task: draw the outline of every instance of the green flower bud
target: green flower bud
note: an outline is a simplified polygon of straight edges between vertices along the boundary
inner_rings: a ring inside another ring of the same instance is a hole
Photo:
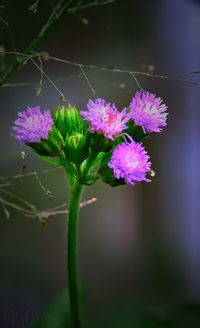
[[[80,133],[84,135],[87,134],[88,130],[88,126],[86,122],[84,122],[80,115],[79,110],[73,106],[65,107],[61,106],[63,107],[58,107],[54,108],[52,115],[54,120],[54,124],[61,134],[64,140],[65,140],[67,136],[70,136],[75,134],[76,133]]]
[[[54,123],[56,127],[59,131],[63,138],[64,142],[64,151],[66,159],[76,164],[82,163],[87,157],[89,153],[89,142],[88,138],[89,134],[88,129],[88,123],[84,122],[80,114],[78,109],[72,106],[67,107],[58,107],[54,109],[53,114]]]
[[[75,133],[77,134],[71,135],[66,137],[64,148],[66,159],[76,164],[76,163],[79,164],[83,162],[88,156],[89,152],[89,149],[87,143],[87,137],[84,135],[79,133]]]

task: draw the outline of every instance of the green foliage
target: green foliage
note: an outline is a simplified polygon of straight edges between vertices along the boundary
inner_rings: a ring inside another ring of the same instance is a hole
[[[57,296],[54,300],[46,309],[42,314],[37,316],[30,326],[30,328],[57,328],[70,327],[72,326],[70,321],[70,306],[68,296],[67,297],[68,294],[66,290],[65,290]]]

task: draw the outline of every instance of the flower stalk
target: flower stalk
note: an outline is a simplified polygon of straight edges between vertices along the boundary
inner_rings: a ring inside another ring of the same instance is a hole
[[[80,328],[80,314],[79,307],[78,274],[78,268],[77,270],[78,264],[77,247],[78,225],[79,211],[81,198],[82,186],[78,181],[74,181],[73,185],[71,187],[71,191],[69,208],[68,219],[67,247],[68,257],[68,275],[69,293],[71,312],[72,319],[74,328]]]

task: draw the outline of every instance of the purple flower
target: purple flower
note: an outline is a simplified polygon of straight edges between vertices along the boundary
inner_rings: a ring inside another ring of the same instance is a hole
[[[87,106],[87,111],[81,111],[80,113],[84,120],[88,121],[89,123],[90,132],[96,132],[103,135],[108,138],[112,140],[117,136],[124,130],[127,128],[126,124],[129,119],[125,109],[120,112],[117,109],[114,104],[108,103],[103,99],[98,98],[95,101],[89,100]]]
[[[166,126],[166,120],[168,113],[166,113],[167,107],[163,102],[162,104],[162,100],[160,97],[156,97],[156,95],[148,92],[144,92],[140,91],[141,92],[136,92],[136,93],[132,100],[130,104],[130,116],[134,121],[135,124],[142,127],[144,133],[149,132],[161,132],[162,128],[162,127]]]
[[[13,127],[14,133],[15,138],[21,143],[25,143],[38,142],[42,140],[40,139],[48,139],[49,132],[50,132],[52,128],[53,122],[52,116],[49,110],[45,110],[42,114],[40,108],[41,107],[37,106],[35,107],[27,107],[27,110],[22,112],[18,112],[18,117],[15,121],[15,126]]]
[[[114,174],[117,179],[123,178],[127,184],[134,185],[135,183],[143,180],[148,182],[152,181],[146,178],[146,174],[150,171],[151,163],[148,161],[149,157],[147,153],[141,143],[137,143],[133,141],[130,143],[122,143],[116,146],[114,150],[110,161],[107,165],[113,170]]]

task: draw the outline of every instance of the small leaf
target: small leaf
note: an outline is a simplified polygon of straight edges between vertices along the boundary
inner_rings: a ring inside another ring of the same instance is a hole
[[[98,172],[103,182],[113,187],[119,186],[120,185],[124,185],[125,183],[124,179],[116,179],[115,177],[112,169],[108,167],[108,162],[109,162],[112,155],[112,151],[111,151],[104,156]]]
[[[88,174],[84,179],[84,184],[87,185],[91,185],[95,183],[98,177],[98,175],[93,173],[94,174]]]
[[[61,166],[61,162],[59,158],[47,156],[43,156],[39,154],[36,152],[35,152],[38,157],[43,160],[49,163],[57,166]]]
[[[92,170],[93,169],[98,166],[101,162],[106,153],[104,152],[100,152],[97,156],[96,158],[91,165],[90,169]]]

